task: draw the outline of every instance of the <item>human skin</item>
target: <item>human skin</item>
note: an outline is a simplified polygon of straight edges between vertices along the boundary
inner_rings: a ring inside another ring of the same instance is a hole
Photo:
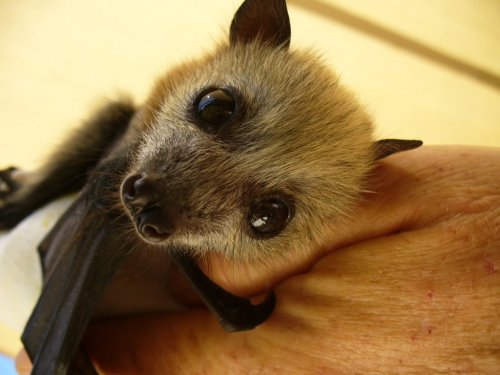
[[[277,374],[428,374],[433,373],[500,374],[500,149],[464,147],[427,147],[392,156],[381,162],[374,172],[369,185],[372,192],[365,194],[349,220],[331,227],[328,244],[290,262],[276,262],[271,266],[255,267],[249,277],[249,267],[229,266],[220,260],[211,260],[210,274],[217,283],[234,292],[243,294],[261,292],[273,284],[277,300],[276,309],[266,322],[252,331],[226,334],[208,310],[196,306],[183,312],[140,316],[96,323],[90,329],[84,344],[101,374]],[[23,353],[17,360],[19,373],[29,373],[29,362]],[[177,294],[187,296],[185,290],[178,286]]]

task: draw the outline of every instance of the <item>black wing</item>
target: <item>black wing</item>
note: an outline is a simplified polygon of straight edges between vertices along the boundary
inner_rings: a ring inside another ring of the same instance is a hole
[[[96,208],[90,193],[84,192],[80,196],[66,212],[42,244],[43,260],[46,265],[45,281],[42,293],[23,333],[22,340],[28,354],[34,365],[32,375],[62,374],[95,374],[93,368],[81,347],[81,341],[96,307],[103,295],[105,288],[126,258],[130,251],[113,229],[117,226],[116,218],[105,214]]]

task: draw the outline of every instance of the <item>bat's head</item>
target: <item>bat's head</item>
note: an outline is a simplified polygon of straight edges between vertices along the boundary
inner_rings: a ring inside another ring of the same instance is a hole
[[[159,82],[144,109],[141,124],[137,126],[139,140],[128,174],[121,187],[122,200],[141,237],[148,242],[167,247],[179,246],[199,252],[216,251],[230,258],[244,260],[266,259],[271,253],[283,253],[289,249],[302,249],[321,242],[325,224],[346,214],[364,186],[364,181],[376,158],[398,150],[417,146],[394,141],[374,144],[371,120],[349,92],[340,85],[337,76],[311,53],[290,50],[290,26],[285,0],[246,0],[236,13],[230,29],[229,43],[220,44],[211,55],[175,68]]]

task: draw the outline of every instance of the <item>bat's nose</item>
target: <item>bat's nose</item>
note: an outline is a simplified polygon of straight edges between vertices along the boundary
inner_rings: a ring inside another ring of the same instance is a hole
[[[160,242],[168,238],[173,233],[174,229],[173,221],[165,208],[161,207],[160,203],[160,189],[157,182],[153,179],[144,174],[138,174],[127,177],[123,183],[121,189],[122,198],[127,208],[135,219],[135,223],[138,231],[143,238],[152,242]]]

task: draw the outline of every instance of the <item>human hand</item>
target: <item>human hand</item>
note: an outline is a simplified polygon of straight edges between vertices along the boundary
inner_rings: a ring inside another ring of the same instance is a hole
[[[276,288],[277,304],[274,312],[266,322],[252,331],[226,334],[206,309],[193,309],[178,313],[143,316],[99,323],[91,327],[86,342],[86,347],[100,372],[105,374],[222,373],[334,373],[339,374],[469,372],[498,374],[500,367],[500,210],[500,149],[442,147],[423,149],[391,156],[378,167],[370,185],[375,194],[367,194],[349,223],[331,229],[331,244],[288,265],[274,269],[272,282],[257,271],[249,279],[244,272],[223,272],[224,262],[216,263],[211,272],[215,281],[234,292],[254,292],[264,289],[266,284],[285,279]]]

